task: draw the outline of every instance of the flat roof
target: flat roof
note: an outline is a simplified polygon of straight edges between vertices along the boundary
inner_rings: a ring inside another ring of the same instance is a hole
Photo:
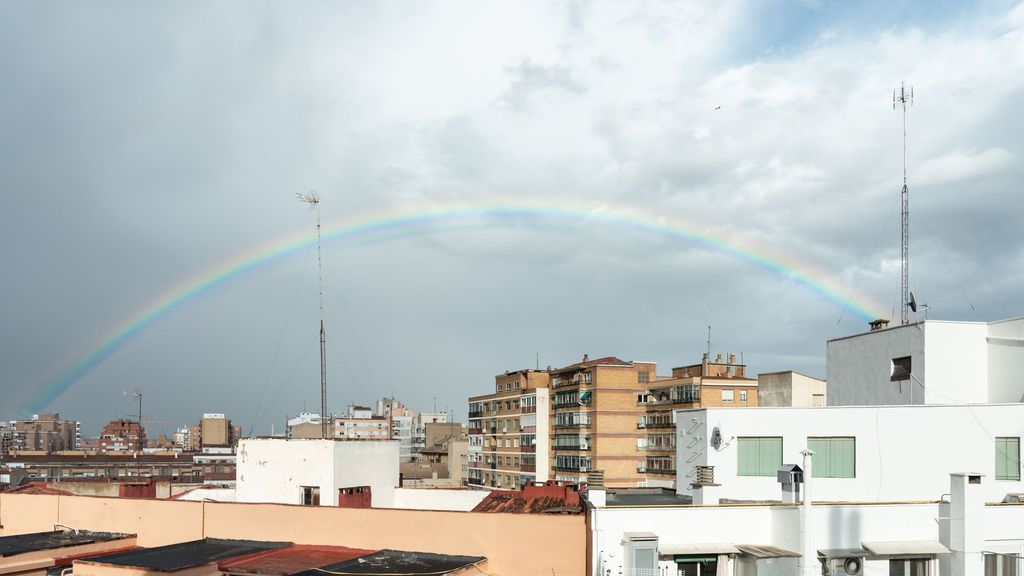
[[[297,573],[358,558],[372,554],[377,551],[334,546],[297,545],[254,556],[250,556],[223,561],[218,564],[218,569],[225,572],[278,576],[290,576]]]
[[[398,573],[408,575],[446,574],[485,561],[485,557],[451,555],[417,552],[406,552],[386,549],[366,556],[298,573],[296,576],[325,576],[325,572],[339,572],[349,574],[377,574]]]
[[[231,558],[283,548],[291,546],[291,542],[277,542],[221,539],[208,538],[193,541],[90,558],[88,562],[102,564],[143,568],[158,571],[170,572]]]
[[[606,491],[606,506],[634,506],[657,505],[692,505],[692,497],[688,495],[679,495],[673,489],[663,488],[626,488],[622,489],[610,489]]]
[[[0,557],[7,557],[25,553],[51,549],[55,549],[134,537],[131,535],[119,533],[80,531],[51,531],[0,537]]]

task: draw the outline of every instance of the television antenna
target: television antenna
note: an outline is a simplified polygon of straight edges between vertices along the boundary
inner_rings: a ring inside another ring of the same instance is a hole
[[[895,111],[897,104],[901,105],[903,124],[903,185],[901,195],[901,324],[908,324],[909,320],[908,308],[910,303],[909,290],[909,191],[907,181],[906,143],[907,139],[906,120],[906,111],[909,104],[912,108],[914,97],[913,86],[906,86],[901,82],[900,88],[893,91],[893,107]]]
[[[132,400],[138,402],[138,421],[139,425],[138,442],[139,446],[138,447],[139,452],[145,451],[144,450],[142,428],[143,427],[142,420],[142,406],[143,394],[139,388],[135,388],[132,392]],[[127,396],[127,391],[124,391],[124,396]]]
[[[319,206],[320,202],[318,194],[314,191],[310,191],[304,194],[296,194],[300,201],[309,205],[310,209],[316,211],[316,218],[318,282],[320,324],[320,354],[321,380],[320,384],[321,400],[321,437],[325,439],[329,438],[331,425],[327,412],[327,393],[325,344],[326,340],[324,322],[322,258],[321,245],[321,227]]]

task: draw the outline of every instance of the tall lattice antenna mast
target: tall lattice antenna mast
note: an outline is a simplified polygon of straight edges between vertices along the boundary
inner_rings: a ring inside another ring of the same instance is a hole
[[[321,392],[321,438],[330,438],[332,423],[327,411],[327,392],[325,344],[326,340],[324,322],[322,261],[321,246],[321,227],[319,205],[319,195],[315,192],[311,191],[305,194],[296,194],[301,201],[307,203],[316,213],[317,250],[318,256],[318,283],[320,322],[320,350],[321,380],[320,384]]]
[[[907,141],[906,112],[908,105],[912,106],[914,98],[913,87],[901,84],[900,89],[893,91],[893,108],[896,109],[897,104],[901,105],[903,124],[903,185],[901,193],[901,214],[902,218],[901,235],[901,324],[909,324],[909,308],[910,304],[909,283],[909,193],[907,181],[906,142]]]

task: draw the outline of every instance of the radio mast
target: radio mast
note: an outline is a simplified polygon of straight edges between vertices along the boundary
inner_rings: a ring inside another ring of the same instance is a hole
[[[320,323],[320,364],[321,380],[320,384],[321,400],[321,437],[325,439],[332,437],[330,433],[332,425],[327,410],[327,393],[325,345],[326,339],[324,323],[322,258],[321,253],[321,229],[319,205],[319,198],[316,192],[311,191],[305,194],[297,194],[298,198],[316,211],[317,252],[318,256],[318,283]]]
[[[901,87],[893,92],[893,110],[898,104],[902,107],[903,130],[903,185],[901,193],[901,293],[901,325],[909,324],[909,315],[908,308],[910,306],[909,279],[909,192],[907,180],[906,141],[906,112],[908,105],[913,106],[914,95],[912,86],[906,86],[901,82]]]

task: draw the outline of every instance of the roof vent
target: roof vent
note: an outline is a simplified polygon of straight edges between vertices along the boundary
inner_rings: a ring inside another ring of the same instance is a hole
[[[883,329],[887,327],[889,323],[889,320],[883,319],[877,319],[870,322],[869,321],[870,331],[875,331]]]

